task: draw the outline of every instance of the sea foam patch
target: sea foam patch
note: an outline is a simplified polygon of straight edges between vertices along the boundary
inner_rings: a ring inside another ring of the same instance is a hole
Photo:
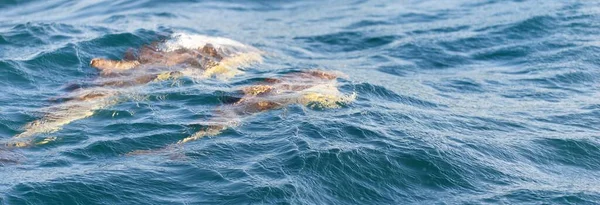
[[[171,36],[172,37],[162,45],[160,49],[165,52],[172,51],[183,48],[188,49],[194,49],[201,48],[208,44],[212,44],[215,48],[219,49],[238,50],[243,52],[246,51],[258,51],[258,49],[252,47],[231,39],[220,37],[215,37],[197,34],[176,33]]]

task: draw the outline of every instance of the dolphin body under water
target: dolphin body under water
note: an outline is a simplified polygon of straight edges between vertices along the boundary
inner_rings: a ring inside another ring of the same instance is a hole
[[[76,88],[66,96],[62,102],[49,107],[44,110],[46,114],[39,119],[25,125],[23,132],[14,136],[6,145],[10,147],[24,147],[36,144],[44,144],[56,138],[48,138],[34,143],[32,137],[39,134],[56,132],[69,123],[92,116],[95,111],[109,107],[125,100],[128,95],[133,95],[139,87],[152,82],[176,79],[185,76],[195,79],[203,79],[213,77],[224,79],[243,73],[239,68],[254,63],[262,62],[262,52],[255,48],[230,39],[197,35],[180,34],[175,34],[168,40],[142,47],[136,54],[131,52],[126,53],[124,60],[113,60],[98,58],[92,59],[90,65],[100,70],[102,75],[90,83],[89,87]]]
[[[270,110],[279,109],[292,104],[297,104],[310,107],[337,108],[342,104],[350,103],[357,97],[355,93],[346,95],[339,91],[337,87],[337,81],[338,75],[334,73],[315,70],[296,73],[292,73],[277,79],[269,78],[259,85],[255,85],[242,88],[244,95],[241,99],[231,105],[226,106],[222,108],[217,112],[217,116],[207,122],[198,124],[208,124],[207,128],[179,141],[178,144],[182,144],[191,141],[199,139],[206,136],[212,136],[217,135],[229,127],[235,126],[240,118],[254,114]]]
[[[213,117],[205,121],[195,123],[194,124],[205,126],[205,128],[173,144],[161,149],[153,150],[138,150],[130,152],[126,155],[136,155],[161,152],[169,150],[183,144],[206,137],[215,136],[220,134],[227,129],[237,126],[243,118],[259,113],[283,108],[288,105],[297,104],[308,107],[331,108],[338,108],[355,100],[357,93],[345,94],[338,89],[337,81],[337,77],[344,74],[339,73],[316,70],[305,71],[292,73],[287,74],[280,78],[268,78],[256,85],[247,86],[238,90],[244,95],[233,103],[224,105],[216,110]]]

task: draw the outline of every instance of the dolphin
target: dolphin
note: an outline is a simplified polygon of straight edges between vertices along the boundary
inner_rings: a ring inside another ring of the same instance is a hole
[[[292,104],[297,104],[313,108],[317,107],[324,108],[338,108],[342,105],[352,102],[356,97],[356,93],[348,94],[342,93],[337,87],[337,79],[340,73],[327,72],[318,70],[313,70],[288,74],[280,78],[267,78],[261,84],[244,87],[241,90],[243,97],[229,105],[225,105],[215,112],[216,116],[206,122],[200,122],[196,124],[207,125],[206,128],[177,142],[177,144],[182,144],[199,139],[206,136],[214,136],[219,134],[227,128],[237,126],[240,119],[254,114],[283,108]]]

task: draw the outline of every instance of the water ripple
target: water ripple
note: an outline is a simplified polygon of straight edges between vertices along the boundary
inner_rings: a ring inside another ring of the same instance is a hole
[[[591,1],[569,2],[541,1],[453,0],[442,3],[435,1],[317,1],[287,2],[115,0],[111,1],[3,1],[0,6],[0,142],[4,142],[23,131],[23,126],[47,114],[45,109],[65,99],[77,88],[93,86],[99,72],[88,65],[92,58],[122,59],[127,51],[164,39],[176,32],[219,36],[236,40],[264,51],[264,63],[243,67],[244,74],[227,80],[183,78],[177,81],[151,83],[124,97],[123,103],[95,111],[93,116],[70,123],[56,132],[32,137],[40,145],[24,149],[0,147],[0,203],[15,204],[243,204],[247,203],[280,204],[594,204],[600,203],[599,179],[600,87],[599,58],[600,4]],[[356,93],[356,100],[333,110],[296,105],[240,117],[238,125],[225,130],[220,134],[177,146],[173,144],[206,127],[212,118],[244,96],[240,88],[309,69],[344,72],[337,85],[342,93]]]

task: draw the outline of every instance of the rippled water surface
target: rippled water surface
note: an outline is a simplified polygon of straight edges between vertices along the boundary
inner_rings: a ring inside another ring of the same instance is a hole
[[[96,111],[93,116],[70,123],[57,132],[35,136],[38,140],[55,136],[55,141],[26,148],[0,148],[0,204],[245,204],[249,203],[318,204],[600,204],[600,5],[594,1],[497,1],[493,0],[411,1],[183,1],[118,0],[106,1],[34,1],[6,0],[0,3],[0,141],[5,142],[22,132],[26,124],[44,116],[43,109],[56,104],[51,99],[68,94],[65,85],[93,80],[99,72],[88,64],[93,57],[120,59],[125,51],[152,43],[160,35],[177,32],[230,38],[264,51],[264,62],[246,67],[244,74],[225,81],[214,79],[195,81],[184,79],[176,87],[170,82],[151,83],[143,88],[144,96]],[[203,138],[163,152],[127,156],[131,151],[159,149],[180,140],[201,129],[193,123],[204,119],[224,103],[223,98],[240,86],[250,84],[257,80],[315,68],[345,73],[346,77],[337,81],[340,92],[357,94],[356,100],[339,108],[321,109],[292,104],[283,108],[244,117],[239,124],[214,137]]]

